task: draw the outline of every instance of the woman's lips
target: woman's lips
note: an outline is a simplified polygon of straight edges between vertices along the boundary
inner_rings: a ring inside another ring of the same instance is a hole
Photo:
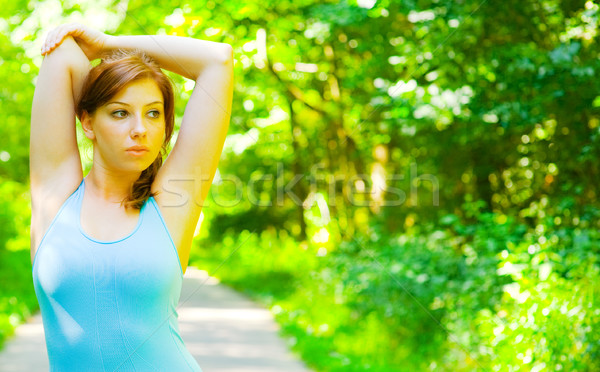
[[[146,154],[149,150],[150,149],[146,146],[142,145],[135,145],[130,147],[126,150],[130,155],[135,156],[142,156]]]
[[[137,156],[141,156],[145,155],[148,151],[149,150],[127,150],[127,151],[130,155]]]

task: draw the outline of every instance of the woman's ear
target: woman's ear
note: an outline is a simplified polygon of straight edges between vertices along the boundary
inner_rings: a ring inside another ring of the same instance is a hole
[[[91,116],[84,110],[82,113],[80,122],[81,120],[82,127],[84,134],[87,138],[91,140],[95,139],[95,134],[94,134],[92,125],[91,120]]]

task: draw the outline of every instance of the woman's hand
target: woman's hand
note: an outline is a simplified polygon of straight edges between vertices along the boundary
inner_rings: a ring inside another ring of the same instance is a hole
[[[90,28],[80,23],[70,23],[57,27],[48,33],[46,40],[41,49],[43,55],[49,54],[51,52],[57,47],[59,46],[66,36],[71,35],[76,42],[90,61],[101,57],[102,53],[106,51],[107,43],[111,36]]]

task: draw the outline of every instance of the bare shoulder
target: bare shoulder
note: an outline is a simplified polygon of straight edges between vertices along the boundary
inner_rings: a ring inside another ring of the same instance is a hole
[[[159,173],[154,181],[152,188],[157,194],[155,200],[162,216],[176,245],[183,242],[189,234],[194,232],[201,210],[201,206],[199,201],[197,195],[190,194],[189,188],[185,187],[187,183],[191,183],[195,182],[194,178],[192,174],[182,174],[178,176],[170,175],[163,173]]]

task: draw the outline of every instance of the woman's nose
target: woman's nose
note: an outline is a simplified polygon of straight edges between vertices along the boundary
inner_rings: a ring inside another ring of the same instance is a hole
[[[134,137],[142,136],[146,134],[146,128],[144,124],[143,118],[140,118],[142,117],[136,115],[133,120],[131,132],[131,135]]]

